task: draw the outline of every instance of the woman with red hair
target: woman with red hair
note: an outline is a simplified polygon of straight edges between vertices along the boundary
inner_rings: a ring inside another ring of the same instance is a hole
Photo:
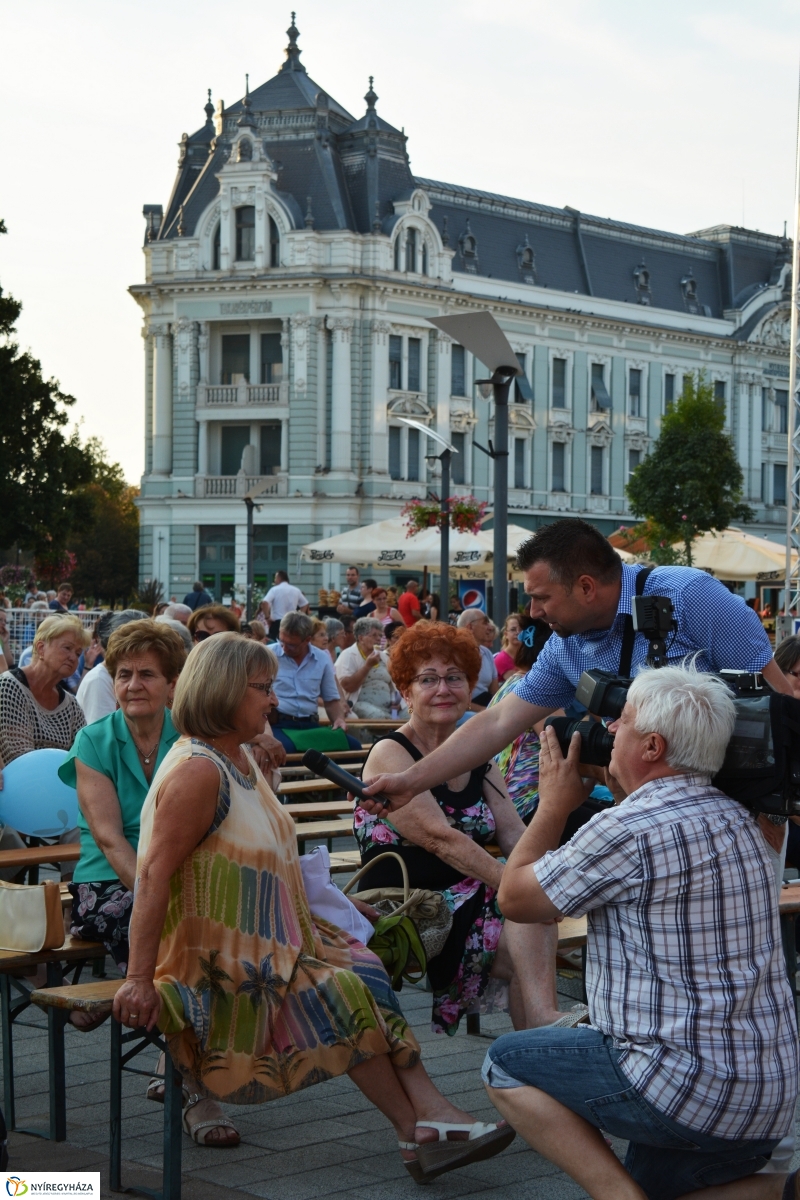
[[[505,922],[495,900],[504,865],[483,848],[495,841],[507,857],[524,830],[494,761],[421,794],[389,818],[375,816],[356,806],[353,827],[364,865],[389,848],[404,858],[411,886],[441,891],[453,915],[453,925],[443,950],[427,964],[433,995],[433,1030],[454,1034],[464,1012],[507,1006],[516,1029],[553,1024],[573,1024],[579,1015],[559,1013],[553,972],[538,973],[530,965],[541,958],[544,941],[555,956],[557,925],[519,925]],[[390,652],[390,673],[410,712],[408,723],[376,742],[363,768],[365,782],[380,774],[400,772],[443,744],[467,709],[480,669],[480,649],[469,630],[423,620],[408,628]],[[390,887],[402,884],[399,863],[387,857],[363,878],[362,887]]]

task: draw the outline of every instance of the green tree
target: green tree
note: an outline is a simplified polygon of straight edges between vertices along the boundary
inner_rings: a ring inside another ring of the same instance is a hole
[[[103,446],[98,439],[90,439],[86,445],[93,462],[93,480],[80,489],[88,510],[83,522],[69,535],[68,546],[77,563],[69,575],[77,594],[96,603],[105,602],[113,606],[118,602],[125,604],[136,588],[138,572],[139,525],[135,499],[138,490],[127,484],[120,465],[108,463]]]
[[[42,554],[59,553],[65,546],[70,529],[77,528],[89,513],[88,497],[78,489],[93,479],[92,455],[80,443],[77,430],[67,434],[68,410],[76,400],[61,391],[57,381],[43,379],[40,362],[20,349],[13,336],[22,307],[21,303],[0,289],[0,489],[0,509],[3,521],[3,542]],[[6,233],[5,224],[0,220],[0,233]]]
[[[672,543],[683,542],[686,564],[692,565],[691,544],[696,536],[707,531],[725,529],[733,520],[746,521],[754,518],[753,510],[742,502],[743,476],[730,435],[724,432],[725,407],[715,398],[712,385],[701,374],[685,376],[683,393],[672,409],[664,416],[661,432],[650,455],[636,468],[626,489],[633,514],[645,519],[644,530],[655,559],[669,559]]]

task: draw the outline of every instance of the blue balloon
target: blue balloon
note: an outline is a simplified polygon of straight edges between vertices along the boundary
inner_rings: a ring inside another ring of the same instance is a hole
[[[3,768],[3,789],[0,793],[0,821],[25,835],[41,837],[56,837],[77,825],[78,817],[77,791],[62,782],[57,773],[59,768],[69,755],[67,751],[50,748],[30,752],[15,759]]]

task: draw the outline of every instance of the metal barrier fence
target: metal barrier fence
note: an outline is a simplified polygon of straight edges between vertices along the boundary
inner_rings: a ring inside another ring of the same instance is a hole
[[[13,656],[13,664],[9,659],[9,665],[15,665],[24,649],[32,644],[35,632],[41,622],[48,617],[54,615],[51,611],[16,608],[5,609],[5,613],[8,629],[8,638],[3,640],[7,655]],[[86,611],[71,611],[69,615],[78,618],[85,629],[92,630],[97,620],[104,610],[90,610]]]

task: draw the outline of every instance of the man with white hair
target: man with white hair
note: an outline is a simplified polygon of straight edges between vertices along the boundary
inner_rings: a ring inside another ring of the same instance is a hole
[[[733,699],[721,679],[683,666],[641,673],[632,683],[622,717],[608,728],[615,738],[609,769],[625,797],[616,807],[597,815],[559,849],[566,819],[585,797],[579,770],[580,737],[576,733],[565,760],[552,729],[544,729],[541,743],[539,808],[504,870],[497,901],[506,917],[516,922],[549,922],[588,914],[586,983],[591,1024],[573,1029],[539,1028],[503,1036],[493,1043],[484,1065],[484,1081],[494,1105],[531,1146],[571,1175],[596,1200],[673,1200],[702,1190],[706,1200],[800,1197],[797,1176],[758,1174],[792,1125],[798,1088],[798,1049],[794,1007],[783,964],[774,873],[762,834],[749,811],[710,784],[721,766],[736,720]],[[630,1141],[624,1167],[606,1143],[600,1130]]]
[[[498,689],[498,675],[491,646],[497,633],[496,626],[481,608],[467,608],[458,616],[457,627],[469,629],[478,645],[481,656],[481,669],[471,696],[470,710],[481,711],[487,707],[491,698]]]
[[[178,621],[185,626],[188,624],[188,620],[192,613],[192,609],[188,605],[180,603],[174,602],[169,604],[161,615],[170,620]]]

